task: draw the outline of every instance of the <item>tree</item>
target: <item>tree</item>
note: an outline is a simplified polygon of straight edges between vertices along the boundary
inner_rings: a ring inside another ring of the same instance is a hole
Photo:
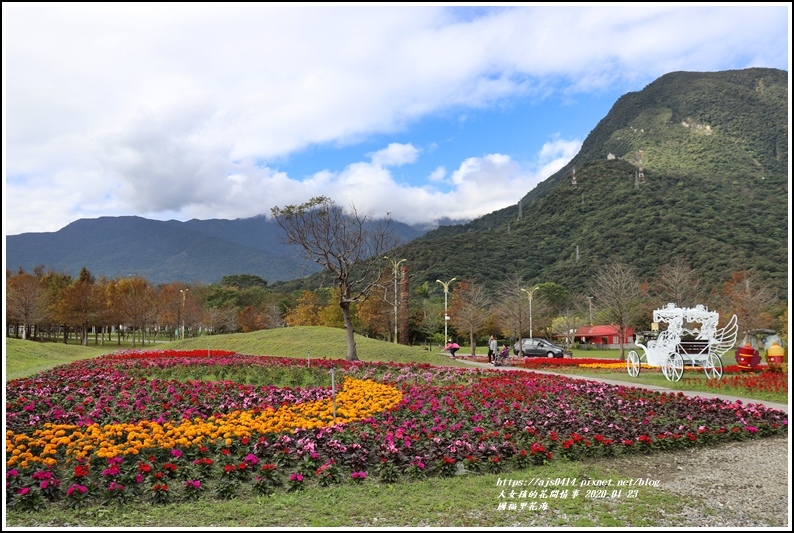
[[[66,324],[80,327],[80,343],[87,346],[88,326],[96,323],[104,307],[102,287],[96,285],[94,277],[84,266],[80,272],[78,279],[64,290],[54,309],[54,314]]]
[[[304,290],[301,293],[294,307],[290,308],[285,315],[285,321],[288,326],[315,326],[320,325],[319,311],[320,307],[319,297],[315,292]]]
[[[274,207],[271,211],[273,217],[286,234],[286,244],[302,246],[304,256],[320,265],[324,271],[335,277],[338,293],[338,303],[342,312],[347,341],[346,360],[358,361],[350,304],[365,300],[377,280],[379,272],[376,262],[367,260],[374,257],[380,258],[395,245],[390,217],[378,223],[370,220],[369,216],[360,216],[353,205],[347,213],[327,197],[319,196],[299,206]]]
[[[620,360],[625,360],[624,342],[626,327],[635,321],[641,311],[641,305],[644,301],[640,289],[640,283],[633,267],[625,263],[619,258],[615,258],[603,265],[597,270],[592,291],[601,304],[602,313],[612,322],[618,326],[620,347]]]
[[[237,275],[229,275],[223,277],[220,283],[222,285],[234,286],[240,288],[247,288],[256,287],[267,288],[268,282],[259,276],[247,274],[239,274]]]
[[[39,279],[32,274],[21,272],[14,276],[9,276],[7,271],[6,303],[7,313],[7,319],[22,325],[22,340],[30,337],[30,331],[32,326],[37,324],[45,319],[47,315],[47,299],[45,291]]]
[[[459,331],[468,331],[472,356],[476,355],[476,336],[486,324],[488,316],[487,308],[489,303],[485,287],[466,281],[461,281],[457,289],[454,293],[451,307],[454,311],[451,313],[453,326]]]
[[[382,274],[377,285],[373,286],[370,297],[357,306],[356,314],[367,334],[380,337],[392,342],[393,322],[394,316],[392,303],[393,285],[391,270],[385,269]]]
[[[528,299],[521,290],[526,285],[522,277],[517,274],[511,274],[506,281],[501,284],[498,294],[498,301],[493,307],[493,312],[497,323],[503,336],[514,338],[521,338],[522,336],[524,327],[529,323],[528,317],[525,313],[525,308],[528,312]],[[526,306],[523,302],[527,302]]]
[[[121,278],[113,286],[113,304],[118,307],[121,316],[127,324],[132,326],[132,348],[136,347],[136,338],[135,333],[136,329],[140,329],[142,333],[142,343],[145,343],[145,330],[147,323],[154,320],[157,315],[158,306],[153,289],[145,278],[138,276],[128,278]]]
[[[771,328],[774,324],[774,317],[767,311],[778,301],[772,291],[759,282],[755,273],[751,271],[741,271],[733,274],[730,280],[719,289],[718,297],[721,309],[727,309],[729,314],[736,314],[738,322],[745,339],[752,330]]]
[[[703,281],[691,268],[683,258],[678,257],[671,263],[665,263],[658,269],[655,279],[650,285],[648,291],[649,296],[655,301],[655,308],[659,308],[671,302],[680,307],[694,307],[699,304],[704,304],[706,293]]]

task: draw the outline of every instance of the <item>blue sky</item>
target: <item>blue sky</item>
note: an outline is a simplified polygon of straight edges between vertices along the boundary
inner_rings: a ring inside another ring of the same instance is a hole
[[[619,97],[673,71],[715,71],[765,66],[790,71],[790,3],[658,4],[651,3],[462,5],[234,3],[164,4],[69,3],[61,4],[4,2],[3,7],[4,233],[52,232],[80,218],[129,215],[165,220],[248,218],[321,195],[376,217],[387,215],[407,223],[432,225],[442,218],[472,219],[512,204],[567,163]]]

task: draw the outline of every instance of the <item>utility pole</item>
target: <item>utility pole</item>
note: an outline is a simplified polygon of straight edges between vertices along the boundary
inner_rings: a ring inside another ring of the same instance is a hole
[[[536,286],[528,290],[523,288],[520,290],[528,294],[529,304],[529,312],[530,334],[530,338],[533,338],[532,314],[532,299],[534,292],[540,287]]]
[[[391,259],[387,256],[383,256],[392,264],[393,269],[394,291],[394,298],[393,302],[394,310],[394,344],[398,343],[398,287],[399,265],[407,259],[400,259],[399,261]]]
[[[436,282],[441,284],[444,288],[444,343],[447,343],[449,341],[448,334],[448,322],[450,318],[448,314],[448,299],[449,285],[457,278],[452,278],[446,283],[440,280],[436,280]]]

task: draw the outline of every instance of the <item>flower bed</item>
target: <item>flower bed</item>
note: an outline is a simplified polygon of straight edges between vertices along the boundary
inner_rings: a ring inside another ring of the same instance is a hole
[[[229,353],[125,352],[69,365],[7,384],[6,409],[7,504],[32,511],[62,499],[73,506],[144,499],[158,504],[204,497],[230,498],[244,491],[263,495],[278,490],[300,491],[308,482],[325,486],[338,483],[392,482],[401,477],[452,476],[459,470],[501,472],[562,459],[642,453],[787,433],[787,414],[759,405],[683,396],[521,371],[443,368],[423,365],[315,360],[309,370],[303,360],[239,355]],[[316,373],[328,386],[284,388],[247,383],[271,372]],[[330,390],[330,371],[337,373],[339,390]],[[225,379],[209,382],[196,377],[223,374]]]

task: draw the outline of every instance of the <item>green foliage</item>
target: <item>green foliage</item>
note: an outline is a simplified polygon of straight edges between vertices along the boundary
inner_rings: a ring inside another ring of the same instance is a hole
[[[788,72],[775,69],[748,69],[713,73],[676,72],[663,76],[642,90],[622,96],[586,139],[579,154],[565,167],[524,196],[518,206],[510,206],[466,224],[441,227],[392,252],[392,256],[407,257],[413,286],[454,276],[493,288],[517,273],[529,283],[555,282],[572,294],[586,294],[599,264],[617,254],[636,269],[641,279],[651,279],[660,266],[682,257],[709,287],[730,280],[731,273],[754,268],[774,292],[788,294]],[[639,166],[643,167],[646,183],[636,184]],[[578,189],[571,188],[571,172],[575,167]]]

